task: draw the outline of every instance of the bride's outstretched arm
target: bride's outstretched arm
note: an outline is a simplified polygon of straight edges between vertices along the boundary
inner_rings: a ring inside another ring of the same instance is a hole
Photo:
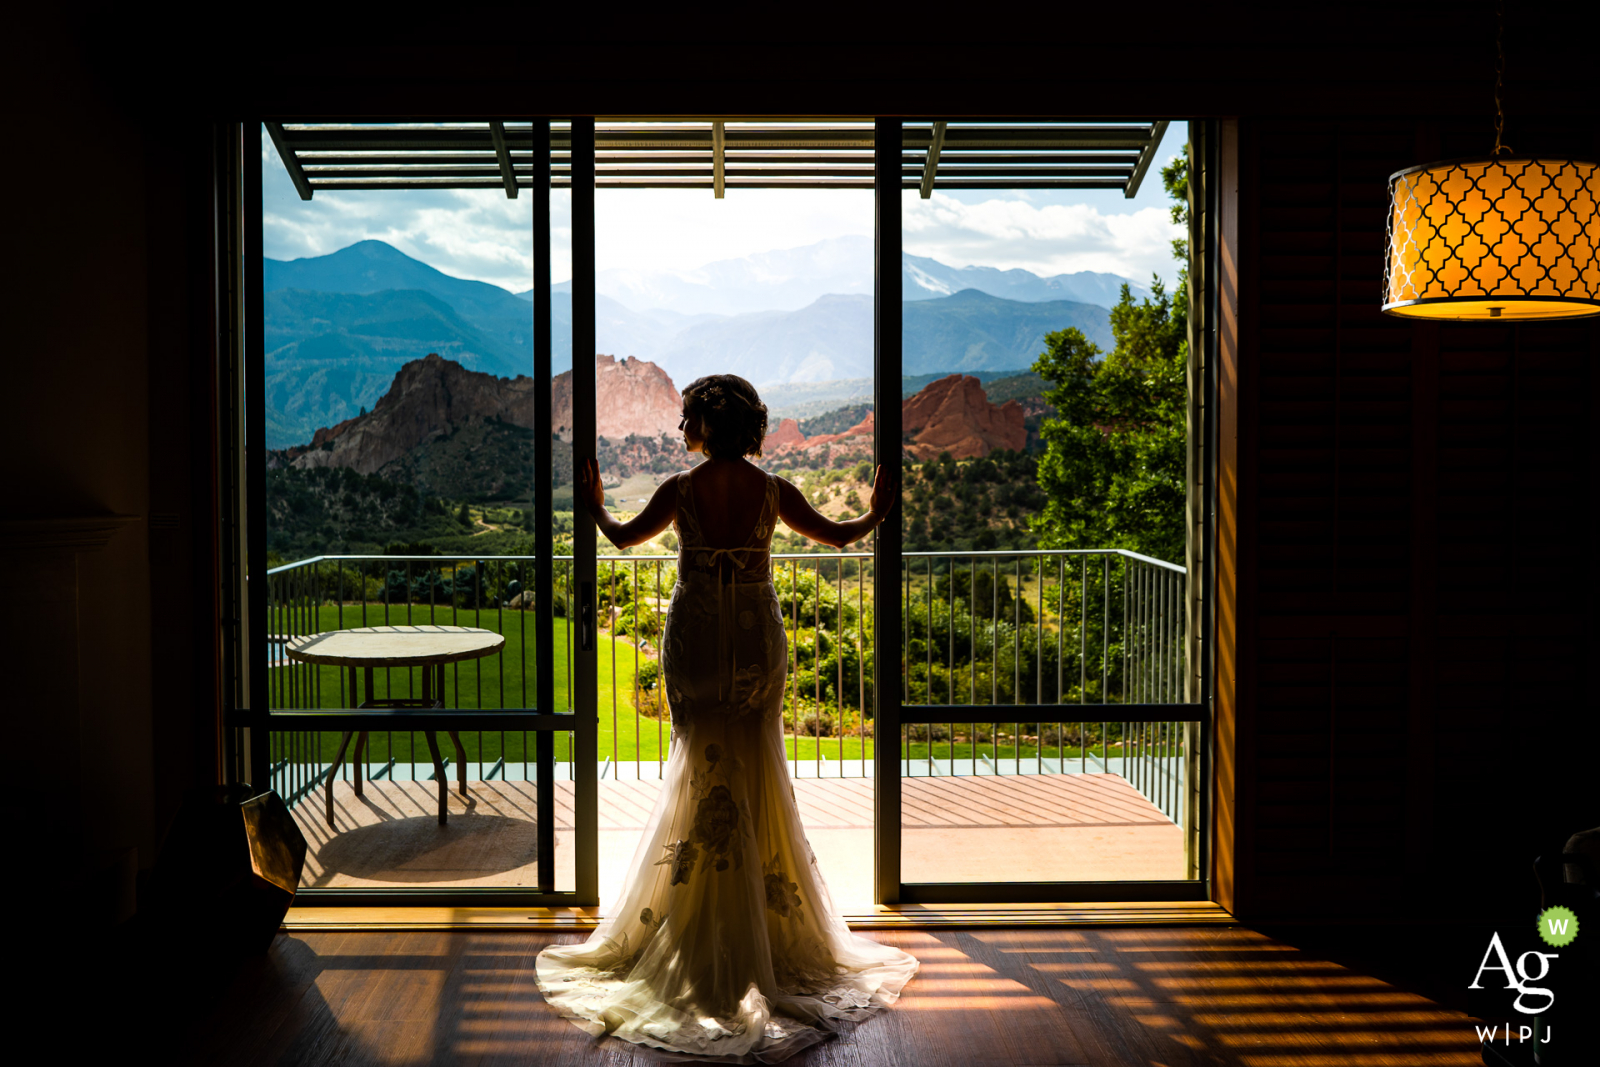
[[[643,511],[627,522],[618,521],[604,506],[604,493],[597,461],[591,458],[578,471],[578,498],[589,512],[599,530],[618,548],[626,548],[648,541],[667,528],[674,518],[677,489],[676,484],[677,474],[671,475],[659,486]]]
[[[880,465],[876,470],[868,512],[860,517],[839,522],[831,520],[817,512],[799,489],[786,480],[779,479],[779,518],[795,532],[824,544],[842,548],[864,537],[879,525],[898,499],[899,482]]]

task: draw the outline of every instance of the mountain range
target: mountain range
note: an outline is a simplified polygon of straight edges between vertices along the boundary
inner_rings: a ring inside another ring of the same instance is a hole
[[[470,369],[512,379],[531,370],[530,293],[514,294],[495,285],[451,277],[379,241],[363,241],[326,256],[264,263],[268,447],[281,448],[309,441],[313,430],[349,419],[384,394],[400,366],[431,351]],[[872,376],[872,296],[867,292],[822,293],[798,307],[728,314],[659,308],[640,311],[604,293],[596,297],[597,350],[654,361],[680,386],[704,373],[737,372],[761,385],[819,383]],[[907,375],[1014,371],[1030,365],[1048,331],[1075,325],[1102,347],[1110,347],[1109,313],[1103,303],[1061,297],[1088,293],[1101,300],[1120,277],[1084,274],[1040,278],[1025,271],[949,267],[921,257],[904,257],[904,368]],[[706,277],[734,293],[766,293],[774,301],[799,299],[823,284],[848,281],[838,264],[847,260],[853,238],[708,265]],[[555,287],[552,311],[553,372],[572,367],[570,284]],[[633,273],[631,299],[672,298],[671,276]],[[820,278],[800,283],[794,274],[809,261],[819,263]],[[1009,296],[970,286],[946,293],[939,289],[976,281]],[[732,264],[752,263],[742,281]],[[681,307],[694,308],[695,301],[684,295]]]
[[[607,269],[596,273],[596,293],[634,309],[672,308],[677,316],[734,315],[773,310],[800,310],[824,295],[872,295],[874,253],[871,238],[846,235],[795,248],[769,251],[688,269]],[[902,254],[902,299],[908,301],[933,299],[971,288],[1002,298],[1028,302],[1061,300],[1110,306],[1117,301],[1122,283],[1128,283],[1137,299],[1147,293],[1146,287],[1113,274],[1088,271],[1044,277],[1020,269],[1002,270],[990,267],[952,267],[931,258]],[[555,291],[569,291],[569,283],[560,283]]]

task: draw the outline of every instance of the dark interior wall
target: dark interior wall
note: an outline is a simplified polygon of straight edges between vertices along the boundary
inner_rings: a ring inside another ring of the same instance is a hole
[[[158,131],[147,128],[145,214],[156,222],[146,241],[149,372],[149,480],[150,658],[153,684],[151,729],[152,829],[158,840],[189,787],[220,781],[221,754],[217,724],[222,711],[218,678],[219,615],[215,563],[218,472],[214,452],[217,395],[214,181],[220,130],[201,116],[189,115]]]
[[[1598,328],[1591,322],[1540,325],[1416,324],[1379,314],[1387,174],[1417,162],[1487,153],[1483,124],[1377,118],[1359,121],[1245,121],[1241,141],[1240,559],[1238,911],[1250,917],[1383,913],[1424,898],[1436,916],[1537,901],[1530,858],[1600,820],[1600,802],[1584,765],[1592,756],[1593,584],[1582,561],[1595,521]],[[1593,126],[1523,120],[1508,141],[1525,153],[1600,158]]]
[[[12,336],[5,361],[8,390],[0,494],[5,519],[69,518],[110,514],[133,517],[98,550],[76,553],[76,581],[44,594],[65,605],[63,627],[77,635],[71,656],[61,635],[31,626],[26,612],[7,613],[6,645],[34,746],[20,759],[29,808],[53,796],[60,820],[30,820],[24,834],[45,834],[40,846],[91,876],[131,848],[148,871],[183,790],[207,778],[214,715],[210,564],[209,331],[208,127],[201,117],[180,112],[159,124],[140,108],[141,94],[102,69],[74,26],[19,25],[7,74],[15,137],[2,172],[11,239],[6,297]],[[74,127],[92,131],[93,149],[51,181],[29,166]],[[33,575],[46,574],[56,553],[40,551],[12,561]]]
[[[78,555],[75,611],[69,636],[8,631],[8,648],[37,746],[19,760],[25,777],[37,768],[39,790],[26,803],[31,810],[45,797],[60,798],[62,811],[43,843],[31,840],[38,821],[28,820],[22,828],[30,843],[73,867],[106,850],[136,848],[146,865],[154,850],[149,545],[146,523],[150,489],[149,436],[150,315],[146,250],[151,223],[146,210],[145,144],[135,123],[108,111],[80,52],[66,40],[24,36],[17,40],[13,118],[20,146],[59,143],[63,123],[94,115],[106,181],[92,181],[86,169],[70,195],[28,173],[15,146],[3,171],[13,260],[6,289],[13,335],[8,344],[4,460],[0,467],[0,495],[8,518],[58,518],[110,513],[138,517],[99,550]],[[71,583],[46,594],[57,603],[73,603]],[[32,570],[43,562],[24,559],[16,563]]]

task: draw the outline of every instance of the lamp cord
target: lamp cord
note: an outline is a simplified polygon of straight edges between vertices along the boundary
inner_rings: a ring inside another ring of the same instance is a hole
[[[1497,156],[1503,152],[1515,155],[1514,151],[1510,146],[1502,144],[1504,121],[1502,102],[1503,80],[1505,62],[1503,44],[1503,0],[1497,0],[1496,7],[1497,30],[1496,39],[1497,60],[1494,98],[1496,111],[1495,124],[1495,144],[1492,155]]]

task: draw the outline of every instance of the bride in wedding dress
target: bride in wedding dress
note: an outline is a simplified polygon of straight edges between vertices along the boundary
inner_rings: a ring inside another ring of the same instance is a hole
[[[766,431],[766,410],[751,384],[734,375],[715,375],[692,382],[684,392],[682,429],[687,449],[706,453],[707,461],[665,480],[641,514],[623,524],[605,511],[597,463],[579,471],[579,495],[606,536],[620,548],[640,544],[676,523],[679,545],[678,578],[665,623],[661,660],[673,730],[662,788],[618,900],[586,943],[548,947],[537,958],[537,982],[548,1002],[586,1031],[653,1047],[659,1059],[778,1062],[836,1032],[841,1020],[860,1020],[894,1002],[919,965],[909,954],[852,934],[834,908],[800,822],[788,771],[781,728],[788,657],[783,615],[770,575],[770,545],[778,519],[805,536],[839,548],[867,536],[894,501],[892,485],[879,469],[867,515],[837,523],[817,513],[791,483],[763,472],[744,457],[758,454]]]

